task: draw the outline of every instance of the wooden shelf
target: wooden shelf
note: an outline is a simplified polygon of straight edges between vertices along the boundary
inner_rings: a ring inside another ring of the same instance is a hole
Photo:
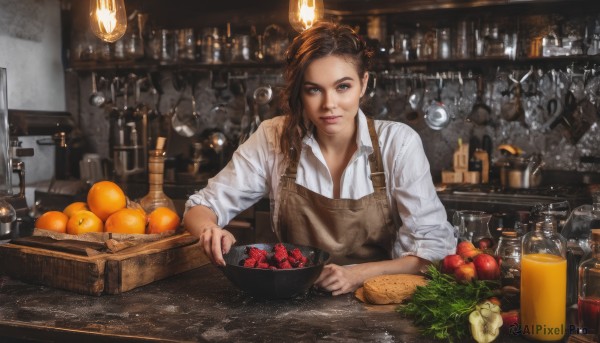
[[[596,64],[600,64],[600,55],[594,56],[565,56],[547,57],[521,58],[514,60],[504,57],[491,57],[468,59],[455,59],[433,60],[389,62],[380,60],[375,66],[375,70],[390,70],[405,69],[408,71],[471,71],[478,73],[484,73],[491,70],[496,70],[498,67],[508,69],[512,68],[527,69],[530,67],[538,67],[563,69],[573,65],[577,67],[591,67]]]
[[[582,67],[600,64],[600,55],[591,56],[582,55],[578,56],[567,56],[524,58],[513,60],[506,57],[490,57],[466,59],[425,60],[401,61],[391,62],[378,57],[374,66],[374,70],[383,70],[406,69],[416,71],[450,71],[455,70],[481,72],[499,67],[510,68],[524,68],[541,66],[547,68],[565,68],[572,65]],[[237,62],[213,64],[209,64],[190,61],[165,64],[155,61],[130,61],[124,60],[103,62],[93,61],[79,61],[72,64],[68,69],[78,72],[105,71],[145,71],[149,72],[167,70],[206,71],[227,69],[225,70],[246,69],[255,70],[266,69],[270,70],[283,68],[284,63],[252,62]]]
[[[226,69],[230,70],[235,69],[281,69],[284,63],[276,62],[233,62],[227,63],[209,64],[192,61],[184,61],[165,63],[160,61],[148,60],[121,60],[119,61],[81,61],[73,62],[67,70],[79,72],[106,71],[146,71],[151,72],[165,70],[207,71],[214,70]]]

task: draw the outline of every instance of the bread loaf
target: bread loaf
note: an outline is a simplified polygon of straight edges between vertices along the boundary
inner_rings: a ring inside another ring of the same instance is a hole
[[[366,303],[367,302],[364,296],[364,289],[365,288],[361,287],[357,289],[354,294],[357,299],[364,303]]]
[[[365,299],[372,304],[399,304],[412,296],[417,286],[423,286],[427,284],[427,280],[423,276],[408,274],[395,274],[391,275],[382,275],[367,279],[364,283],[363,288],[363,294]]]

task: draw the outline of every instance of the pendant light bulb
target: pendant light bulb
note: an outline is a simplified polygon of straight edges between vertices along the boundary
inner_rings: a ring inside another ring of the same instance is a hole
[[[122,37],[126,31],[127,25],[127,18],[125,9],[124,0],[90,0],[89,17],[90,15],[90,27],[92,31],[97,37],[106,42],[113,43]]]
[[[323,18],[324,12],[323,0],[290,0],[289,5],[289,20],[292,28],[298,32],[301,32],[311,27],[315,23]]]

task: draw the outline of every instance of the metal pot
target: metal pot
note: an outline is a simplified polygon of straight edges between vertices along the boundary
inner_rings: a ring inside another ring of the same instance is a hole
[[[508,157],[498,162],[497,164],[500,168],[500,180],[503,187],[522,189],[534,188],[539,186],[541,184],[542,178],[541,170],[545,163],[542,160],[540,155],[536,154],[529,157]]]

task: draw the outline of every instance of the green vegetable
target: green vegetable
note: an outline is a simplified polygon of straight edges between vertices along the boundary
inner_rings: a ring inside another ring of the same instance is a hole
[[[430,265],[428,272],[430,279],[427,285],[418,287],[410,300],[405,304],[398,307],[397,311],[407,317],[411,318],[424,335],[441,340],[445,340],[449,342],[462,341],[469,336],[469,323],[468,318],[470,313],[475,310],[477,304],[493,295],[489,282],[475,280],[465,284],[456,282],[453,276],[441,273],[435,266]]]

